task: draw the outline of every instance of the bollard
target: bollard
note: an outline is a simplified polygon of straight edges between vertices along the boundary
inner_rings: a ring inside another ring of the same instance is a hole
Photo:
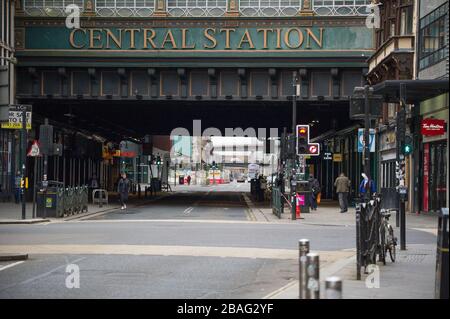
[[[319,270],[319,255],[316,253],[307,253],[306,265],[307,269],[306,272],[307,276],[306,277],[306,292],[305,299],[320,299],[320,293]]]
[[[301,299],[305,299],[306,293],[306,276],[307,278],[306,269],[306,257],[309,252],[310,247],[310,243],[308,239],[300,239],[299,242],[299,298]]]
[[[334,277],[329,277],[326,279],[325,288],[325,299],[342,299],[342,281],[340,277],[332,276]]]

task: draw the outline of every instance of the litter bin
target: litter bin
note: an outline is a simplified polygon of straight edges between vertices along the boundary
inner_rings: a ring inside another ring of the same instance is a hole
[[[435,297],[437,299],[449,299],[449,215],[448,208],[442,208],[439,216],[438,223],[437,251],[436,258]]]
[[[184,183],[184,175],[180,175],[179,178],[179,185],[183,185]]]
[[[37,192],[37,207],[36,216],[44,218],[51,217],[59,217],[58,211],[60,203],[58,203],[58,189],[55,187],[50,187],[45,191],[41,190]]]
[[[151,181],[151,186],[153,193],[155,193],[161,191],[161,180],[157,178],[152,178]]]
[[[310,213],[310,202],[309,204],[311,193],[311,189],[308,181],[297,181],[296,189],[297,195],[297,201],[300,206],[300,210],[302,214],[305,213]]]

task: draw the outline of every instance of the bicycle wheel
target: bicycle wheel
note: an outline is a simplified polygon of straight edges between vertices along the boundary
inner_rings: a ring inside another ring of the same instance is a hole
[[[389,230],[390,242],[388,246],[390,258],[392,262],[395,262],[396,258],[396,241],[394,235],[394,231],[391,225],[389,225]]]

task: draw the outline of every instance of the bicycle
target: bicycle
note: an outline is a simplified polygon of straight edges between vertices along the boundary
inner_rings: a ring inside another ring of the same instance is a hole
[[[381,209],[380,214],[382,219],[380,225],[380,239],[379,248],[380,258],[384,265],[386,264],[386,255],[389,251],[389,255],[392,262],[395,262],[396,258],[396,253],[397,239],[394,234],[394,228],[390,225],[389,220],[392,210],[388,209]]]

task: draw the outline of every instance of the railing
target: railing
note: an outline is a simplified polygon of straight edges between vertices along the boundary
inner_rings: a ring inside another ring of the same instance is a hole
[[[244,16],[263,16],[267,17],[282,16],[293,16],[297,15],[301,7],[301,0],[241,0],[239,5],[240,7],[240,13]]]
[[[230,0],[166,0],[166,11],[169,16],[178,17],[184,16],[189,17],[220,17],[225,15],[227,11],[227,2]],[[155,0],[93,0],[95,4],[95,14],[99,16],[108,17],[147,17],[152,16],[155,11]],[[296,16],[300,12],[302,0],[241,0],[239,4],[239,11],[241,16],[256,17]],[[310,2],[315,15],[322,16],[365,16],[370,13],[367,7],[371,2],[371,0],[315,0]],[[66,16],[65,8],[71,4],[76,4],[82,13],[85,9],[85,0],[23,0],[23,9],[26,15],[33,16]]]
[[[272,212],[279,218],[281,218],[281,214],[283,213],[284,208],[284,204],[282,196],[282,194],[279,188],[273,187],[272,190]]]
[[[97,15],[107,17],[111,16],[128,17],[134,16],[141,17],[148,17],[152,15],[154,11],[155,4],[155,0],[96,0],[96,4],[95,8]]]
[[[77,5],[82,13],[84,9],[84,0],[23,0],[23,9],[26,14],[32,16],[51,16],[55,17],[62,16],[66,16],[67,14],[65,11],[67,7],[72,4]]]
[[[313,10],[316,15],[323,16],[365,16],[369,14],[368,6],[371,2],[371,0],[314,0],[313,5]]]
[[[201,17],[205,16],[218,17],[223,16],[226,12],[227,0],[167,0],[167,11],[170,16],[175,16],[177,17],[182,16]]]

